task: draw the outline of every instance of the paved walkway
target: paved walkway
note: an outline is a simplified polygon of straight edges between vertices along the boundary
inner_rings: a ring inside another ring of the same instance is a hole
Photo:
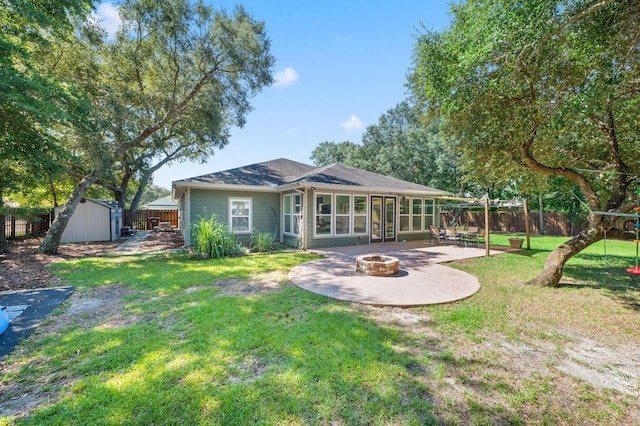
[[[111,252],[115,255],[129,255],[138,254],[142,253],[141,246],[151,231],[137,231],[134,235],[126,237],[125,236],[126,240]]]
[[[446,246],[430,246],[426,241],[376,244],[335,248],[311,251],[328,257],[305,263],[292,268],[288,278],[297,286],[309,291],[339,300],[382,306],[394,306],[407,307],[450,302],[466,298],[476,293],[480,288],[480,283],[473,275],[440,264],[455,260],[485,256],[485,248]],[[400,275],[393,277],[378,277],[364,276],[355,272],[356,257],[363,254],[380,254],[400,258]],[[515,250],[505,247],[492,247],[491,255]]]

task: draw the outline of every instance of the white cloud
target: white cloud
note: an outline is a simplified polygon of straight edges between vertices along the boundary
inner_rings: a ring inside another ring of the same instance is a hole
[[[361,121],[356,115],[352,114],[349,120],[345,122],[340,125],[341,129],[347,132],[351,132],[353,130],[362,128],[364,125]]]
[[[113,37],[121,24],[121,21],[117,7],[110,2],[106,2],[98,5],[96,13],[95,18],[99,25],[107,31],[109,37]]]
[[[339,35],[335,37],[335,41],[346,41],[351,39],[352,37],[352,35],[345,36]]]
[[[285,69],[277,72],[275,76],[275,80],[274,87],[283,87],[288,86],[294,83],[298,80],[298,75],[296,71],[291,67],[286,67]]]

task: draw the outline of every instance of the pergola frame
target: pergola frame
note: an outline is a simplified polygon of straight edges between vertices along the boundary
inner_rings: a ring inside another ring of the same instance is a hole
[[[489,198],[483,199],[446,196],[442,196],[437,199],[439,200],[452,201],[462,201],[468,203],[479,204],[484,205],[485,221],[485,249],[486,251],[485,256],[490,257],[490,222],[489,209],[491,205],[491,201]],[[523,204],[525,216],[526,249],[530,249],[530,227],[528,205],[527,199],[525,197]],[[494,200],[495,204],[498,200]],[[440,204],[439,208],[443,206]]]

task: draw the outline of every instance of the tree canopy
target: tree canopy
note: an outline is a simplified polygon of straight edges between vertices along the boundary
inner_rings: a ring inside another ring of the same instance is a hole
[[[311,157],[315,164],[321,166],[336,162],[416,183],[441,189],[458,192],[459,184],[456,162],[445,145],[440,133],[437,119],[425,124],[420,122],[418,112],[406,101],[400,103],[380,116],[378,123],[367,128],[362,138],[362,144],[356,144],[348,141],[337,143],[326,141],[318,145],[313,151]]]
[[[88,187],[97,182],[120,190],[124,199],[129,180],[135,177],[140,180],[138,200],[146,183],[158,167],[173,161],[186,160],[203,160],[228,142],[230,126],[244,126],[246,114],[251,110],[250,98],[272,82],[272,69],[274,62],[264,23],[253,19],[242,7],[236,7],[232,13],[207,7],[201,2],[191,3],[186,0],[151,2],[140,0],[126,0],[119,7],[122,25],[113,40],[107,39],[89,23],[84,24],[81,37],[68,44],[60,44],[48,61],[54,61],[60,72],[74,77],[77,84],[84,88],[95,108],[92,117],[99,130],[91,133],[69,132],[67,139],[69,149],[76,153],[75,169],[80,171],[81,180],[51,228],[40,249],[44,253],[54,253],[69,216]]]
[[[508,180],[516,176],[532,181],[532,173],[563,178],[572,182],[579,188],[591,212],[629,212],[635,201],[633,190],[638,188],[640,169],[640,152],[637,148],[640,134],[640,124],[638,120],[640,84],[640,2],[636,0],[615,1],[543,0],[478,0],[452,5],[452,24],[442,32],[425,31],[418,37],[414,51],[414,65],[409,77],[409,85],[416,101],[435,115],[443,117],[445,130],[467,171],[477,177]],[[556,285],[560,280],[564,263],[573,255],[600,239],[616,222],[615,216],[592,213],[589,217],[589,228],[551,253],[540,276],[528,283],[538,285]]]
[[[44,2],[23,0],[0,3],[0,171],[0,223],[4,223],[3,196],[19,190],[27,192],[35,185],[38,179],[45,180],[61,170],[60,160],[65,154],[57,134],[50,132],[50,127],[62,125],[85,125],[88,105],[81,92],[77,92],[71,82],[60,78],[39,61],[39,56],[50,48],[54,42],[72,37],[75,20],[84,18],[91,9],[92,2],[80,0],[59,1],[55,0]],[[7,250],[3,225],[0,234],[0,252]]]

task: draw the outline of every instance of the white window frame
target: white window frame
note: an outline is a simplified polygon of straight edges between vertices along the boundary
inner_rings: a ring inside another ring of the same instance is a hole
[[[286,235],[293,235],[292,232],[293,228],[292,227],[292,219],[293,213],[291,209],[292,207],[292,194],[285,194],[283,197],[283,233]],[[289,225],[289,231],[287,231],[287,225]],[[287,213],[287,208],[289,209],[289,213]]]
[[[333,193],[328,193],[316,192],[313,199],[314,209],[314,215],[313,219],[314,225],[314,237],[330,237],[334,236],[334,226],[335,224],[333,219],[335,210],[334,195]],[[317,196],[329,196],[331,200],[331,214],[326,214],[318,213],[317,208]],[[329,229],[329,233],[325,234],[317,234],[317,223],[319,217],[329,217],[331,221],[331,224]]]
[[[352,235],[367,235],[369,228],[368,222],[369,204],[369,196],[363,195],[353,194],[352,197],[352,228],[351,226]],[[365,213],[355,213],[355,197],[361,197],[365,199]],[[355,217],[365,217],[365,223],[364,232],[356,233],[355,228]]]
[[[250,234],[253,228],[252,225],[252,198],[233,197],[229,197],[228,202],[229,222],[229,228],[233,234]],[[233,202],[248,202],[248,216],[240,215],[233,215]],[[248,229],[244,230],[238,231],[233,228],[233,219],[237,217],[247,217],[248,221]]]
[[[410,203],[410,217],[411,215],[410,224],[410,228],[411,232],[423,232],[424,228],[424,198],[411,198]],[[415,215],[414,210],[414,201],[419,199],[420,203],[420,213]],[[414,229],[414,221],[417,215],[420,219],[420,225],[418,229]]]
[[[283,198],[283,234],[291,236],[299,236],[301,231],[302,223],[303,198],[301,193],[291,193],[289,194],[285,194]],[[297,214],[295,209],[296,205],[296,198],[300,200],[300,210]],[[298,223],[298,233],[295,232],[296,226],[295,227],[296,220]],[[287,222],[288,222],[290,231],[286,231]],[[286,213],[287,205],[289,206],[289,213]]]
[[[398,233],[410,233],[412,228],[411,229],[412,223],[412,215],[411,217],[412,209],[412,202],[410,197],[398,197],[397,203],[398,217]],[[408,230],[401,230],[402,222],[402,218],[407,218]],[[402,213],[402,202],[408,202],[408,213]]]
[[[436,208],[435,199],[431,198],[424,198],[423,201],[423,224],[425,228],[425,230],[428,230],[427,220],[427,217],[431,217],[431,224],[434,225],[435,223],[435,216]],[[427,206],[430,205],[432,210],[431,209],[431,214],[427,214]]]
[[[337,193],[333,194],[334,198],[333,206],[334,206],[333,212],[334,218],[332,223],[334,227],[335,236],[349,236],[353,235],[353,199],[351,194]],[[337,213],[338,204],[337,197],[348,197],[348,213]],[[337,224],[338,217],[342,218],[347,217],[348,229],[348,233],[337,233]]]
[[[299,236],[302,231],[302,224],[303,204],[304,200],[303,199],[303,195],[299,193],[293,193],[291,199],[291,235],[295,236]],[[300,207],[300,210],[297,214],[295,209],[296,205],[296,197],[298,197],[300,201],[299,203]],[[298,233],[295,232],[296,227],[295,225],[296,221],[298,224]]]

